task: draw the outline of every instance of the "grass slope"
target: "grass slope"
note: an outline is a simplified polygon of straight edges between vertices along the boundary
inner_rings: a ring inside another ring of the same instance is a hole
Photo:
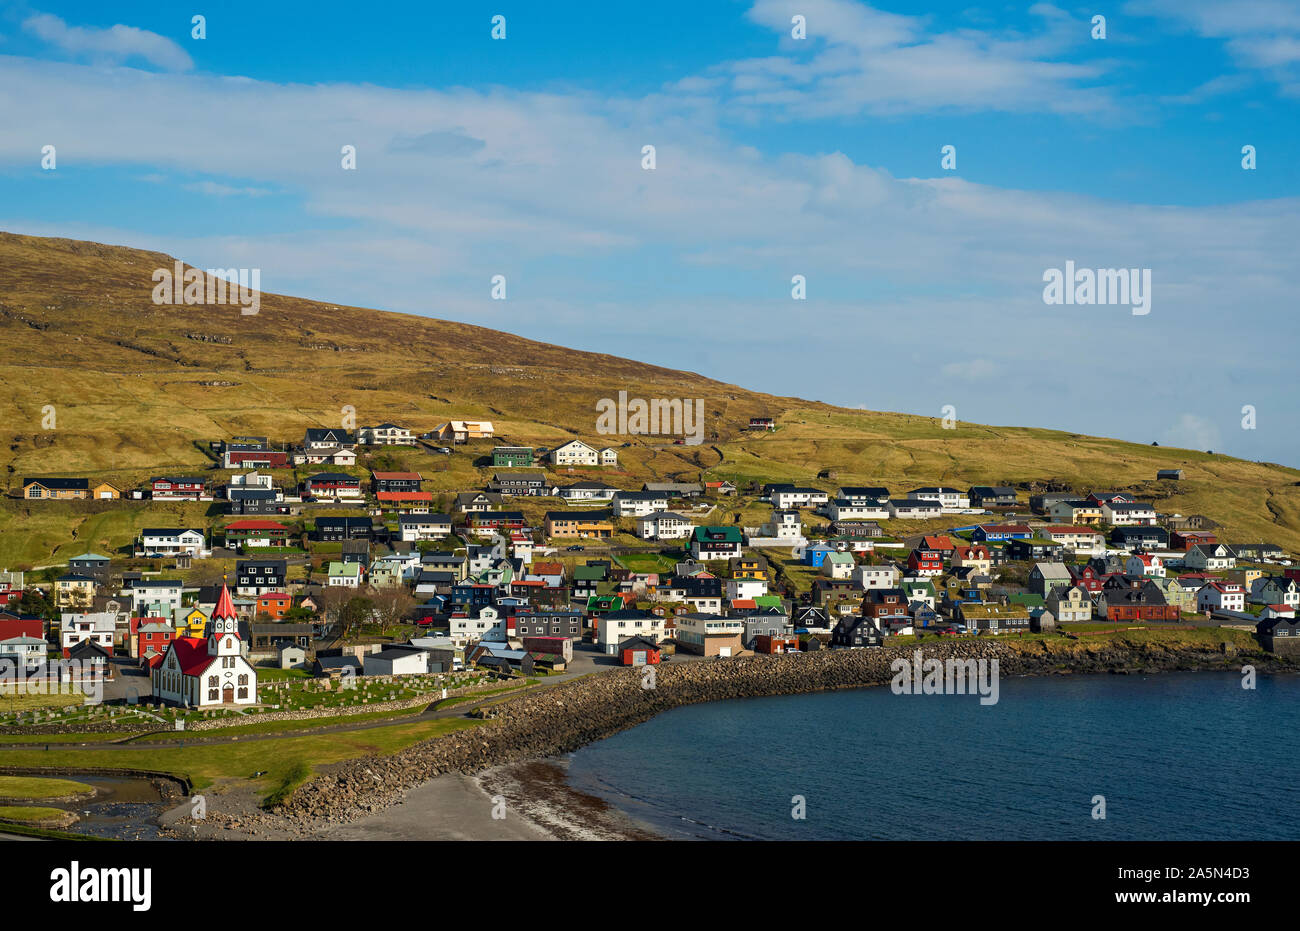
[[[161,306],[151,303],[153,269],[173,267],[170,256],[93,243],[0,234],[0,363],[3,484],[14,494],[26,474],[76,474],[134,484],[152,475],[208,469],[207,441],[237,434],[265,434],[280,442],[299,439],[308,426],[339,426],[345,406],[354,409],[358,426],[392,420],[422,432],[447,419],[491,419],[502,442],[552,446],[574,436],[595,442],[596,401],[624,390],[633,398],[704,398],[706,441],[700,446],[676,446],[664,437],[608,437],[611,446],[629,440],[617,470],[565,470],[563,481],[595,476],[628,488],[646,480],[717,478],[814,482],[822,469],[835,474],[817,484],[882,484],[901,491],[922,484],[1011,484],[1053,481],[1088,488],[1137,490],[1166,510],[1205,514],[1222,523],[1229,541],[1269,540],[1300,551],[1300,470],[1186,450],[1146,446],[1057,431],[960,423],[946,431],[936,418],[857,410],[757,393],[702,377],[606,355],[574,351],[471,325],[264,294],[258,315],[241,315],[238,307]],[[169,525],[197,516],[173,505],[33,505],[9,499],[0,502],[0,563],[48,564],[84,548],[120,548],[144,525]],[[419,469],[435,493],[480,486],[490,470],[479,466],[493,442],[460,447],[451,458],[407,449],[358,464]],[[774,416],[781,428],[764,435],[743,430],[751,416]],[[1158,468],[1183,468],[1184,482],[1155,483]]]

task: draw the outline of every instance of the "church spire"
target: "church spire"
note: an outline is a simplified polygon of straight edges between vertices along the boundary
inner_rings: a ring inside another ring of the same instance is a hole
[[[233,600],[224,576],[218,600],[211,616],[211,627],[214,632],[238,634],[237,616],[233,604]]]

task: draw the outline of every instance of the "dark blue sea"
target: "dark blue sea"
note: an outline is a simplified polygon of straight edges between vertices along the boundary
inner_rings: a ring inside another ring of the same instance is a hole
[[[1176,673],[1156,675],[1002,679],[998,704],[981,706],[976,696],[894,695],[888,687],[702,704],[679,708],[573,754],[568,781],[577,790],[600,796],[669,838],[932,840],[956,839],[1091,840],[1300,839],[1300,677],[1258,677],[1255,690],[1243,690],[1239,674]],[[793,796],[803,796],[806,817],[795,819]],[[1105,818],[1094,818],[1095,796],[1104,796]]]

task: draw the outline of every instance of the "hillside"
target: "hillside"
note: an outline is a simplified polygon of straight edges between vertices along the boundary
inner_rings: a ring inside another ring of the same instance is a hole
[[[490,419],[501,442],[553,446],[571,437],[621,446],[619,471],[601,476],[630,488],[648,479],[715,477],[809,481],[819,485],[882,484],[901,491],[922,484],[1066,483],[1082,488],[1133,488],[1157,500],[1159,509],[1205,514],[1225,524],[1228,540],[1269,540],[1300,552],[1300,471],[1186,450],[1151,447],[1063,432],[961,423],[944,431],[938,419],[842,408],[761,394],[694,374],[558,347],[467,324],[264,294],[257,315],[241,315],[238,307],[154,305],[152,270],[173,267],[169,256],[101,244],[0,233],[0,360],[3,485],[15,495],[25,474],[76,474],[134,483],[152,475],[208,469],[207,442],[237,434],[265,434],[280,442],[299,440],[308,426],[339,426],[343,407],[355,407],[357,426],[392,420],[421,432],[447,419]],[[700,446],[674,446],[670,437],[600,437],[595,432],[596,402],[621,391],[634,398],[704,398],[706,442]],[[117,535],[78,534],[78,523],[105,518],[71,509],[50,511],[7,499],[0,510],[0,534],[40,534],[39,552],[55,552],[77,537],[83,545]],[[445,458],[423,452],[404,454],[437,491],[479,486],[487,473],[473,464],[477,449]],[[768,435],[745,431],[750,416],[774,416],[781,428]],[[1155,483],[1157,468],[1184,468],[1182,483]],[[52,404],[56,427],[42,428]],[[0,545],[0,560],[18,550]]]

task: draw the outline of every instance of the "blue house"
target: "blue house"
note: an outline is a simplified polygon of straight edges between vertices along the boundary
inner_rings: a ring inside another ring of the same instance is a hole
[[[820,567],[826,559],[827,555],[836,551],[834,548],[824,543],[818,543],[806,547],[804,552],[802,561],[806,565],[814,567]]]
[[[979,543],[1002,542],[1014,539],[1027,539],[1033,536],[1031,529],[1027,526],[1018,524],[985,524],[976,526],[971,533],[971,540]]]

